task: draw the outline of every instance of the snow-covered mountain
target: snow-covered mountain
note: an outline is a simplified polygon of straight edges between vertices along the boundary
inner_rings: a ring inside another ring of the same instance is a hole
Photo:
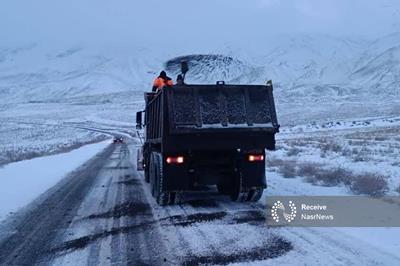
[[[350,76],[351,83],[355,85],[357,84],[360,86],[369,88],[378,95],[398,95],[400,90],[400,33],[395,33],[372,42],[360,56],[359,60],[356,63],[355,67]]]
[[[283,38],[275,38],[263,48],[256,51],[233,47],[220,47],[207,51],[198,51],[188,48],[184,50],[177,49],[168,50],[155,47],[122,46],[88,47],[80,46],[52,48],[34,44],[10,48],[4,47],[0,49],[0,95],[3,102],[43,101],[81,96],[110,94],[121,91],[144,91],[150,88],[152,80],[164,67],[173,78],[179,73],[179,61],[187,60],[191,69],[187,76],[187,83],[214,83],[219,80],[224,80],[228,83],[250,84],[262,84],[271,78],[274,82],[279,104],[302,105],[306,102],[320,103],[321,108],[327,107],[326,103],[340,105],[346,103],[367,104],[372,101],[388,105],[398,102],[400,78],[400,33],[395,33],[375,40],[340,38],[323,35],[299,35]]]

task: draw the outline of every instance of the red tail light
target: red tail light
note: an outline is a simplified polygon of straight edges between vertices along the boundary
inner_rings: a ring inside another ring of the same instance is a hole
[[[167,157],[166,160],[167,164],[183,164],[184,162],[184,157],[182,156],[179,156],[175,157]]]
[[[260,161],[264,161],[264,155],[248,155],[248,161],[253,162]]]

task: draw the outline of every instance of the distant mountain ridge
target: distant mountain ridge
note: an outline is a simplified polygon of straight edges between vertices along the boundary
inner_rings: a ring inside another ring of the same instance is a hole
[[[178,47],[175,52],[128,46],[112,48],[73,47],[48,49],[39,45],[28,45],[17,48],[0,48],[0,97],[6,102],[17,102],[64,98],[113,93],[120,91],[143,91],[150,88],[152,80],[164,66],[173,78],[178,74],[180,60],[189,60],[191,69],[186,80],[191,83],[214,83],[218,80],[224,80],[228,83],[243,83],[262,84],[270,78],[275,82],[276,92],[282,102],[301,102],[305,98],[320,101],[346,101],[351,100],[368,101],[372,97],[385,101],[392,100],[399,96],[400,72],[400,33],[395,33],[372,41],[357,39],[339,38],[328,36],[298,36],[279,39],[257,51],[238,50],[232,47],[214,50],[209,53],[189,53],[190,49],[185,48],[185,54],[180,54]]]

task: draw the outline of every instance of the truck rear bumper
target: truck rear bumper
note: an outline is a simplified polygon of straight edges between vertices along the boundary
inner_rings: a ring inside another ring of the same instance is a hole
[[[195,185],[216,185],[222,183],[235,183],[239,175],[241,179],[242,186],[248,188],[266,188],[265,164],[265,160],[259,161],[248,161],[247,156],[234,150],[226,152],[201,152],[190,155],[183,155],[185,158],[185,163],[179,164],[168,164],[164,158],[163,164],[164,186],[165,191],[190,191],[195,190]],[[266,157],[263,151],[262,156]]]

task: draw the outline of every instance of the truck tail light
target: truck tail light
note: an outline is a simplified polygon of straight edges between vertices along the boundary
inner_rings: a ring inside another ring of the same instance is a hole
[[[264,155],[248,155],[248,161],[253,162],[260,161],[264,161]]]
[[[182,156],[179,156],[175,157],[167,157],[166,160],[167,164],[183,164],[184,162],[184,157]]]

